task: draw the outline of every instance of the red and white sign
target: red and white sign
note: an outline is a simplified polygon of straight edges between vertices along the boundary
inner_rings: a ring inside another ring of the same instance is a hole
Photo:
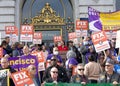
[[[120,30],[117,31],[116,40],[116,48],[120,48]]]
[[[42,71],[45,70],[45,65],[44,64],[45,60],[46,60],[44,55],[42,51],[38,52],[37,51],[31,54],[34,55],[37,57],[39,65],[38,63],[38,71]]]
[[[88,21],[82,20],[76,20],[76,30],[88,30]]]
[[[73,41],[74,44],[77,44],[78,42],[76,32],[71,32],[73,33],[69,33],[68,36],[69,40]]]
[[[107,36],[107,38],[111,40],[112,38],[116,38],[117,31],[113,30],[109,31],[111,30],[109,30],[105,31],[105,32]]]
[[[42,42],[42,33],[40,32],[34,32],[33,39],[33,44],[41,44]]]
[[[92,35],[92,41],[95,47],[96,52],[104,51],[105,50],[110,48],[109,42],[107,41],[107,37],[104,31],[99,31],[101,32],[97,32],[93,34]]]
[[[62,36],[54,36],[54,43],[62,41]]]
[[[77,32],[73,32],[68,34],[69,40],[71,40],[77,38],[76,33]]]
[[[87,30],[76,30],[76,36],[79,37],[87,37]]]
[[[24,42],[32,42],[33,36],[33,26],[29,25],[22,25],[21,27],[21,31],[20,40]]]
[[[13,80],[15,84],[15,86],[35,86],[35,84],[33,82],[32,78],[30,78],[29,73],[28,75],[27,71],[23,70],[24,71],[20,71],[13,73],[12,72],[12,76],[11,74]]]
[[[13,42],[11,43],[18,42],[18,31],[17,27],[13,26],[5,26],[5,30],[6,36],[9,36],[10,37],[10,41]]]
[[[0,58],[4,57],[3,56],[3,49],[4,48],[0,47]]]

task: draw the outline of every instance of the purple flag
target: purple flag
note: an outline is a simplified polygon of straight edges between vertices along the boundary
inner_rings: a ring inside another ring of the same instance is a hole
[[[102,24],[100,20],[100,12],[90,7],[88,7],[88,13],[89,19],[88,17],[89,21],[89,29],[93,31],[101,31],[102,29]]]

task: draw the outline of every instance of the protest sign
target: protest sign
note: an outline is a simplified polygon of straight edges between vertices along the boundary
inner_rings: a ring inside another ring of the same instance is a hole
[[[116,46],[114,47],[119,48],[120,48],[120,30],[117,31],[116,40]]]
[[[32,42],[33,38],[33,26],[29,25],[23,25],[21,26],[21,30],[20,35],[21,33],[20,37],[20,41],[25,42]]]
[[[7,75],[9,71],[10,70],[6,69],[4,70],[0,70],[0,86],[10,86],[9,83],[10,85],[9,81],[9,77]]]
[[[97,32],[93,34],[92,35],[92,41],[94,45],[96,52],[104,51],[105,50],[110,48],[110,46],[105,33],[104,31],[100,31],[98,32]]]
[[[34,32],[33,39],[33,44],[41,44],[42,42],[42,33],[38,32]]]
[[[3,49],[4,48],[0,47],[0,58],[4,57],[3,56]]]
[[[19,71],[20,70],[26,69],[28,66],[32,64],[36,66],[36,67],[38,71],[38,61],[36,57],[37,56],[30,55],[30,54],[26,56],[22,56],[18,58],[19,57],[12,57],[8,58],[9,62],[9,65],[13,68]]]
[[[13,75],[11,75],[14,82],[16,86],[35,86],[34,82],[33,81],[31,77],[30,79],[29,73],[28,75],[27,71],[24,70],[22,71],[17,72],[11,74]]]
[[[54,43],[62,41],[62,36],[54,36]]]
[[[69,33],[68,36],[69,40],[73,41],[75,44],[78,43],[77,36],[76,37],[76,32],[71,32],[73,33]]]
[[[31,54],[34,55],[37,57],[38,61],[38,71],[42,71],[45,70],[45,63],[44,65],[45,60],[46,60],[44,55],[42,51],[38,52],[35,52]]]
[[[5,26],[5,30],[6,36],[9,36],[10,38],[10,42],[14,43],[17,42],[18,42],[18,31],[17,27],[13,26]]]

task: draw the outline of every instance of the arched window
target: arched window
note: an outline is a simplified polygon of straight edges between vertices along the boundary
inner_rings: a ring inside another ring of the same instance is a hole
[[[72,7],[69,0],[26,0],[25,4],[24,2],[22,17],[22,23],[26,17],[28,20],[30,20],[29,19],[34,17],[38,15],[41,9],[44,7],[45,3],[50,3],[51,7],[56,11],[56,14],[66,19],[69,17],[71,17],[73,20],[73,12]],[[29,22],[31,21],[27,21]]]

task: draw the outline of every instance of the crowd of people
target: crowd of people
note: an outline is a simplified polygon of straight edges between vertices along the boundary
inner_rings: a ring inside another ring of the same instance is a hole
[[[115,39],[109,40],[110,48],[103,51],[97,53],[95,50],[94,46],[90,37],[86,37],[82,38],[81,42],[77,43],[73,43],[73,41],[69,41],[66,43],[63,41],[61,41],[56,43],[55,42],[53,46],[45,46],[45,44],[44,43],[40,44],[30,45],[25,45],[21,43],[17,42],[16,42],[11,45],[9,45],[10,39],[11,38],[7,37],[2,41],[1,46],[3,49],[3,56],[1,59],[1,65],[0,70],[6,69],[10,69],[10,73],[7,75],[11,76],[11,73],[16,72],[8,63],[8,58],[12,57],[15,58],[20,58],[20,56],[28,55],[33,53],[34,52],[38,51],[43,52],[44,57],[45,61],[45,70],[41,71],[39,71],[39,75],[41,76],[36,76],[36,71],[38,71],[34,65],[32,64],[30,64],[27,68],[27,70],[32,78],[35,85],[36,86],[44,85],[46,83],[60,83],[58,82],[67,83],[77,83],[81,84],[94,83],[106,83],[119,84],[120,82],[120,66],[119,64],[120,60],[120,56],[119,49],[116,49],[115,46]],[[14,83],[10,76],[10,86],[14,86]]]

